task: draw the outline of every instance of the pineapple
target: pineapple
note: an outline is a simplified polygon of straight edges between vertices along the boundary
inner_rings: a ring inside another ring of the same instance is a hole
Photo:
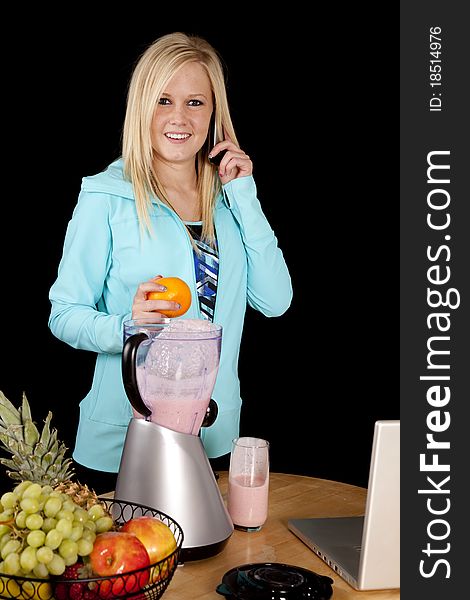
[[[41,433],[32,420],[30,408],[25,392],[23,393],[21,406],[18,410],[0,390],[0,445],[11,454],[11,458],[0,457],[0,463],[7,467],[7,475],[15,481],[22,481],[27,480],[44,485],[49,485],[56,489],[69,495],[78,505],[87,510],[92,506],[100,502],[95,492],[86,485],[73,481],[74,473],[72,465],[73,461],[69,458],[65,458],[67,447],[57,439],[57,430],[50,427],[52,416],[50,410],[46,418]]]

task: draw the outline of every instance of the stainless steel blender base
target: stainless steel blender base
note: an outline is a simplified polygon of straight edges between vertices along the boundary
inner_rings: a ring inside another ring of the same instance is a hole
[[[179,433],[142,419],[133,418],[129,425],[122,455],[115,493],[115,498],[145,505],[165,513],[177,521],[183,530],[182,562],[204,558],[220,553],[225,546],[233,532],[233,524],[225,506],[212,469],[200,438],[192,435]]]

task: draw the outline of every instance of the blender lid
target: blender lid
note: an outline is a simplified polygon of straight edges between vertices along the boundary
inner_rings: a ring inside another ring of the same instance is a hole
[[[312,571],[292,565],[277,563],[253,563],[236,567],[226,572],[216,590],[228,600],[328,600],[332,595],[333,591],[332,587],[333,581],[330,577],[320,575]]]

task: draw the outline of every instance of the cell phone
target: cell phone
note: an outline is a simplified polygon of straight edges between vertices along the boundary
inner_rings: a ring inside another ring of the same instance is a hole
[[[226,150],[221,150],[218,154],[212,157],[209,157],[209,161],[215,166],[219,166],[222,159],[225,154],[226,154],[227,150],[225,149]],[[213,116],[212,125],[213,134],[212,139],[213,142],[212,147],[214,147],[218,142],[216,126],[215,119]]]

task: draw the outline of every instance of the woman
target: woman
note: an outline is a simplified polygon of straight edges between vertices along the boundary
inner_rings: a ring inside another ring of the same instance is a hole
[[[207,318],[223,326],[223,343],[218,375],[213,394],[219,410],[215,423],[200,433],[210,459],[229,453],[232,439],[238,435],[241,404],[237,367],[246,303],[268,316],[281,315],[290,305],[292,293],[288,270],[273,232],[257,200],[251,159],[239,148],[229,112],[222,67],[216,51],[200,37],[174,33],[158,38],[140,57],[130,81],[123,135],[122,156],[101,173],[83,179],[77,204],[67,230],[58,276],[50,291],[52,309],[48,325],[55,336],[74,347],[98,353],[91,390],[80,404],[80,418],[73,458],[89,470],[78,471],[79,478],[90,485],[104,482],[101,472],[117,474],[128,423],[133,414],[121,380],[122,324],[131,318],[164,321],[161,310],[178,308],[174,302],[147,299],[148,292],[161,290],[157,276],[178,276],[190,285],[193,298],[190,310],[181,318]],[[211,270],[211,286],[197,279],[204,268]],[[222,157],[219,167],[209,161]]]

